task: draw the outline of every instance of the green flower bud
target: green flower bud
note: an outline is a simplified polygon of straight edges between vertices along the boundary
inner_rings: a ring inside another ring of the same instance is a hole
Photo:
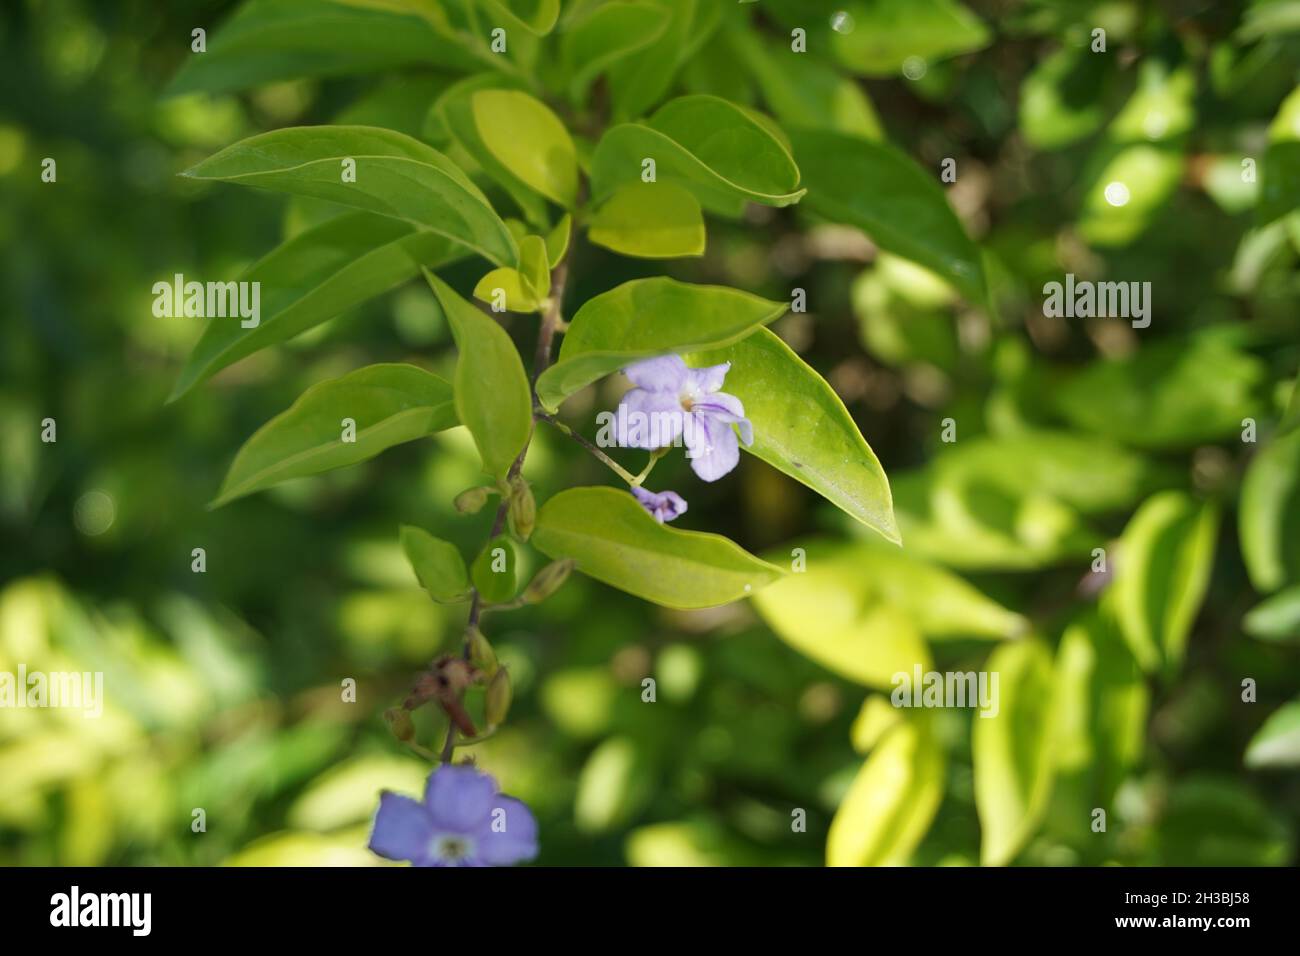
[[[508,672],[505,668],[500,668],[489,683],[486,691],[485,704],[485,718],[489,729],[499,726],[503,723],[509,711],[512,699],[512,687]]]
[[[467,489],[459,494],[454,501],[454,506],[458,512],[466,514],[473,514],[480,511],[488,499],[489,495],[493,493],[495,489],[486,486]]]
[[[527,541],[533,530],[536,519],[536,502],[530,487],[522,478],[516,477],[511,483],[508,513],[509,526],[513,534],[521,541]]]
[[[555,593],[565,582],[576,565],[575,559],[566,558],[552,562],[541,569],[534,577],[525,590],[523,597],[524,602],[530,604],[540,603]]]
[[[466,639],[469,647],[469,658],[472,664],[481,671],[487,678],[491,678],[498,672],[498,662],[493,648],[486,638],[478,628],[472,628],[467,633]]]
[[[414,728],[411,716],[405,708],[393,708],[386,711],[384,715],[394,736],[400,741],[409,742],[414,738]]]

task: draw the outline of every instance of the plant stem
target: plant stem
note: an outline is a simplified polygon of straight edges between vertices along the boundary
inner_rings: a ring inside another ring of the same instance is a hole
[[[548,423],[583,447],[622,478],[625,482],[634,487],[639,485],[641,479],[633,475],[621,466],[597,446],[556,418],[538,409],[535,413],[535,418]]]
[[[550,302],[543,315],[536,348],[531,389],[534,411],[534,422],[543,416],[536,393],[536,380],[550,364],[555,333],[564,326],[561,310],[568,273],[567,257],[557,264],[551,273],[551,287]],[[470,633],[477,627],[484,608],[481,596],[477,588],[473,588],[469,615],[462,647],[462,659],[469,661],[471,654]],[[457,728],[454,721],[450,721],[447,734],[441,753],[441,762],[445,765],[451,762],[457,743]],[[504,530],[510,500],[503,496],[496,513],[490,534],[490,539],[497,537]],[[507,480],[517,477],[520,473],[531,442],[531,434],[508,471]]]

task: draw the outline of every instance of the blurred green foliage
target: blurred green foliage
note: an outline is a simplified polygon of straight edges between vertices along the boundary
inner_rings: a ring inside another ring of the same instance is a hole
[[[926,250],[884,252],[817,203],[710,219],[705,255],[669,266],[680,279],[730,285],[779,301],[804,288],[810,311],[786,315],[773,329],[836,387],[889,474],[905,550],[901,554],[803,487],[751,457],[724,483],[693,486],[687,527],[715,530],[781,561],[805,546],[810,570],[757,601],[692,613],[661,610],[575,574],[550,602],[494,620],[493,644],[515,683],[510,723],[472,753],[539,816],[542,864],[810,865],[831,863],[1274,864],[1294,862],[1300,803],[1296,727],[1300,488],[1295,378],[1300,362],[1300,196],[1292,143],[1300,46],[1290,2],[757,2],[673,41],[691,53],[662,91],[715,93],[829,134],[885,138],[929,172],[957,159],[947,196],[982,255],[990,302],[927,269]],[[486,539],[492,510],[461,517],[451,499],[480,481],[478,455],[462,428],[394,448],[376,459],[206,511],[239,444],[311,385],[369,362],[413,361],[451,378],[450,330],[422,279],[366,303],[277,348],[256,353],[173,404],[165,404],[200,325],[151,314],[151,285],[176,273],[227,279],[314,220],[312,205],[178,178],[179,172],[241,137],[287,125],[371,122],[418,135],[439,131],[429,104],[475,60],[407,30],[330,37],[328,51],[252,46],[233,60],[192,58],[191,29],[217,34],[236,4],[22,0],[0,14],[0,235],[4,242],[0,381],[0,670],[102,670],[110,694],[102,720],[62,710],[0,710],[0,864],[375,864],[364,844],[379,789],[418,792],[429,765],[391,737],[382,718],[433,654],[458,642],[462,611],[430,603],[402,556],[399,525],[434,528],[472,556]],[[924,658],[941,670],[1000,670],[1001,715],[880,708],[895,662]],[[1063,276],[1152,283],[1154,323],[1044,317],[1040,289]],[[538,435],[524,471],[543,500],[562,487],[603,482],[602,468],[553,434]],[[575,239],[572,302],[660,269]],[[577,128],[596,121],[588,102],[630,117],[652,105],[614,72],[583,99],[597,68],[571,91]],[[575,420],[613,404],[608,386],[575,396]],[[805,22],[812,54],[786,67],[789,29]],[[423,710],[415,736],[435,747],[443,728]],[[665,488],[688,473],[679,455],[659,465]],[[467,289],[480,273],[463,261],[442,274]],[[840,181],[848,205],[875,185]],[[41,181],[42,158],[57,157],[57,183]],[[642,702],[642,678],[654,675],[658,700]],[[57,421],[57,443],[40,441],[44,418]],[[1106,833],[1091,831],[1095,807],[1108,809]],[[206,573],[190,571],[196,547],[206,549]],[[1099,546],[1115,566],[1091,574]]]

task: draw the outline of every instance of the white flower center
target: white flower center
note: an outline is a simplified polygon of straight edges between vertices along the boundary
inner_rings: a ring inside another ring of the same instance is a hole
[[[441,834],[434,837],[431,846],[431,855],[443,862],[452,863],[458,862],[472,856],[475,848],[474,841],[465,836],[457,834]]]

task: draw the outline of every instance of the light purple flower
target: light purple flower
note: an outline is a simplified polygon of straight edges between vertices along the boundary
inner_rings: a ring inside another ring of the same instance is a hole
[[[693,470],[703,480],[711,482],[723,477],[739,463],[738,435],[748,446],[753,440],[752,425],[745,417],[742,403],[735,397],[719,391],[730,368],[730,363],[695,369],[688,368],[679,356],[670,355],[634,363],[624,371],[635,386],[622,399],[619,410],[621,421],[638,423],[641,427],[620,429],[620,442],[628,446],[651,449],[675,445],[680,439],[685,445]]]
[[[382,793],[369,844],[370,850],[387,859],[411,861],[415,866],[485,866],[508,865],[533,859],[537,853],[537,824],[530,811],[521,801],[499,794],[495,778],[467,765],[443,765],[430,774],[423,802],[386,791]]]
[[[661,524],[675,519],[687,510],[687,502],[676,493],[672,491],[666,491],[658,493],[651,492],[639,487],[632,487],[631,492],[646,509]]]

